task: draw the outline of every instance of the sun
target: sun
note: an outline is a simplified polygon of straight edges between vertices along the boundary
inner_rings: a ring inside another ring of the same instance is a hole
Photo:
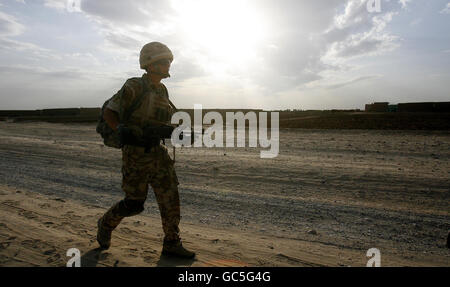
[[[178,13],[178,20],[179,26],[182,30],[183,39],[190,48],[200,53],[198,60],[202,66],[207,67],[213,63],[215,72],[237,66],[247,66],[254,62],[258,54],[257,51],[260,49],[267,34],[264,18],[255,7],[251,6],[248,1],[242,0],[238,1],[234,0],[221,1],[217,0],[201,0],[193,1],[173,0],[172,4]]]

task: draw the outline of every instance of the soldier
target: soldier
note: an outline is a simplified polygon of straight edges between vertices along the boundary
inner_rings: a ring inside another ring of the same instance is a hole
[[[188,258],[193,258],[196,253],[186,250],[182,245],[179,234],[180,208],[178,188],[179,183],[174,168],[174,162],[170,157],[166,147],[160,144],[160,140],[150,148],[133,145],[131,138],[142,138],[144,128],[149,125],[169,124],[173,110],[169,104],[167,89],[160,81],[165,78],[170,77],[169,72],[170,66],[173,59],[173,54],[167,46],[158,42],[152,42],[145,45],[140,52],[140,68],[146,71],[141,78],[132,78],[127,80],[122,88],[109,102],[104,112],[104,119],[111,128],[118,131],[120,139],[123,144],[122,153],[122,188],[125,194],[125,198],[111,207],[98,221],[98,229],[97,240],[102,248],[107,249],[110,245],[112,231],[116,228],[123,218],[139,214],[143,211],[149,184],[152,186],[159,208],[162,221],[162,226],[165,234],[162,254]],[[139,106],[135,108],[125,125],[121,121],[122,112],[133,105],[140,94],[144,94]]]

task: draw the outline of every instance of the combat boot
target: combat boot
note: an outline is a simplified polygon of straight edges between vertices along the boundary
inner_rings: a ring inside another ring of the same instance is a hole
[[[101,248],[106,249],[107,249],[110,247],[111,241],[111,236],[112,230],[103,226],[103,217],[98,220],[98,227],[97,240]]]
[[[181,241],[178,240],[174,241],[166,241],[165,239],[163,246],[162,254],[168,256],[170,256],[182,258],[193,258],[195,257],[195,253],[188,250],[183,247]]]

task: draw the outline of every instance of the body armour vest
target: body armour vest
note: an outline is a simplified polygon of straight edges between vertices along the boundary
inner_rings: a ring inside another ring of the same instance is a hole
[[[120,91],[113,97],[107,107],[117,112],[122,117],[126,109],[129,108],[141,95],[140,103],[138,107],[134,110],[125,124],[131,127],[138,127],[142,129],[148,125],[159,126],[166,124],[170,124],[170,120],[173,113],[174,112],[169,103],[168,93],[166,87],[161,83],[158,85],[154,85],[148,78],[147,74],[143,74],[142,78],[134,78],[128,79]]]

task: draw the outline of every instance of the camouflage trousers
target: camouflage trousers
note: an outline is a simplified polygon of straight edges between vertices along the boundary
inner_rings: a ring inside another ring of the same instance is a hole
[[[143,205],[147,197],[148,189],[148,185],[150,184],[154,192],[159,208],[162,221],[162,225],[166,241],[176,241],[180,240],[179,234],[180,208],[178,188],[179,183],[175,172],[173,159],[172,161],[165,146],[161,145],[152,148],[147,154],[143,147],[125,146],[122,150],[122,188],[125,194],[125,199],[117,203],[108,210],[103,217],[103,226],[112,230],[117,227],[123,218],[129,216],[136,215],[144,210]],[[140,207],[136,208],[135,212],[123,213],[124,207],[123,202],[139,203]]]

